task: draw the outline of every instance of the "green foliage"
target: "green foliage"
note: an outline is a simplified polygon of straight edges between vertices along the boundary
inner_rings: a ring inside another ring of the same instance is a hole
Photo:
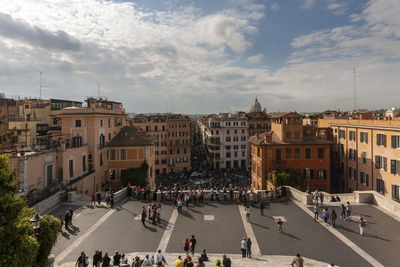
[[[61,232],[61,228],[62,226],[61,221],[53,216],[49,215],[44,215],[41,223],[38,234],[38,239],[40,244],[39,253],[38,251],[37,261],[38,265],[43,266],[45,265],[52,249],[56,242],[58,233]]]
[[[303,184],[303,176],[300,171],[301,170],[293,169],[289,169],[288,171],[284,172],[277,173],[275,176],[274,185],[275,186],[277,187],[285,185],[294,187],[294,186]]]
[[[8,161],[8,157],[4,154],[0,156],[0,245],[0,253],[1,265],[6,266],[32,266],[38,251],[39,245],[33,234],[33,230],[29,219],[33,216],[33,212],[28,208],[24,199],[18,196],[15,196],[17,189],[13,182],[15,178],[15,173],[9,170]]]
[[[144,186],[148,184],[147,178],[147,174],[149,167],[149,166],[145,160],[142,165],[138,168],[132,168],[124,170],[121,173],[121,178],[122,184],[126,185],[129,183],[133,185]]]

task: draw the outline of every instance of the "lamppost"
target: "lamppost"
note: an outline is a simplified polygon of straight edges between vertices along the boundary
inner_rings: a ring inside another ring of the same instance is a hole
[[[310,168],[306,168],[306,174],[307,184],[307,188],[306,193],[309,194],[310,194],[309,179],[310,181]]]
[[[41,219],[42,221],[42,216],[40,216],[37,212],[36,214],[32,219],[31,217],[30,221],[32,225],[33,230],[34,228],[34,232],[36,237],[38,236],[38,232],[40,227]],[[35,266],[37,266],[37,257],[35,257]]]

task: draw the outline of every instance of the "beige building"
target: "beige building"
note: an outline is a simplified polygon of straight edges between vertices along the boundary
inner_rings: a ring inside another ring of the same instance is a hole
[[[247,130],[247,121],[245,117],[240,117],[239,114],[233,113],[222,113],[217,116],[211,116],[207,118],[199,120],[199,124],[203,146],[207,152],[207,163],[209,168],[213,170],[226,169],[237,169],[241,168],[243,169],[247,168],[248,159],[247,154],[248,153],[247,146],[248,135]]]
[[[149,136],[153,137],[155,148],[155,175],[165,174],[169,172],[176,172],[189,171],[191,168],[192,133],[192,122],[190,118],[186,116],[178,114],[160,114],[151,116],[141,115],[137,115],[132,120],[132,126],[139,128]]]
[[[334,156],[336,164],[333,170],[335,175],[339,180],[336,190],[342,192],[350,192],[358,190],[373,190],[381,193],[390,198],[399,200],[400,194],[400,121],[396,120],[334,120],[322,119],[317,122],[320,129],[329,127],[332,131],[333,140],[335,141],[334,152]]]

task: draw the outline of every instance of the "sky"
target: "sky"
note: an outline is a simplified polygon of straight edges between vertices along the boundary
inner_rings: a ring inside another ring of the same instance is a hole
[[[354,86],[357,92],[357,108],[376,109],[400,106],[400,0],[197,0],[193,1],[169,0],[107,1],[103,0],[13,0],[0,3],[0,91],[9,97],[39,97],[40,75],[42,71],[42,98],[59,98],[83,101],[88,96],[100,96],[122,103],[127,112],[143,113],[170,112],[201,114],[223,112],[248,111],[256,96],[268,112],[288,111],[313,112],[329,109],[352,110],[354,106]]]

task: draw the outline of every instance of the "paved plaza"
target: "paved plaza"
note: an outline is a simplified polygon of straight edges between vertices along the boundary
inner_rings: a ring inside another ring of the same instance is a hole
[[[138,219],[142,206],[149,203],[135,200],[126,200],[112,209],[102,206],[81,205],[85,203],[63,204],[54,209],[51,214],[58,216],[66,211],[70,207],[74,209],[73,226],[69,232],[63,228],[63,233],[59,237],[53,252],[55,266],[72,266],[82,250],[92,257],[96,249],[113,255],[115,251],[127,254],[130,262],[133,256],[138,254],[142,258],[147,254],[153,255],[159,248],[164,253],[171,267],[178,254],[184,256],[183,241],[194,233],[197,240],[196,253],[198,257],[202,249],[206,249],[212,260],[226,254],[233,260],[233,266],[290,266],[291,260],[298,252],[305,258],[305,266],[326,266],[332,262],[339,266],[398,266],[396,260],[400,243],[400,236],[396,233],[400,223],[371,205],[353,205],[353,221],[337,220],[335,229],[321,221],[315,222],[312,217],[312,207],[305,207],[291,201],[285,201],[271,204],[266,207],[262,216],[257,206],[251,207],[250,224],[245,220],[244,207],[226,202],[207,202],[203,204],[193,203],[188,210],[185,206],[179,215],[171,204],[162,205],[161,214],[161,223],[156,226],[147,221],[145,228]],[[241,259],[240,242],[244,236],[252,238],[254,259]],[[367,221],[366,236],[359,236],[357,217],[365,217]],[[284,220],[282,233],[278,232],[278,227],[275,220],[278,216]],[[340,206],[335,206],[338,216],[340,213]],[[214,266],[212,262],[205,266]],[[327,203],[329,209],[333,208]]]

